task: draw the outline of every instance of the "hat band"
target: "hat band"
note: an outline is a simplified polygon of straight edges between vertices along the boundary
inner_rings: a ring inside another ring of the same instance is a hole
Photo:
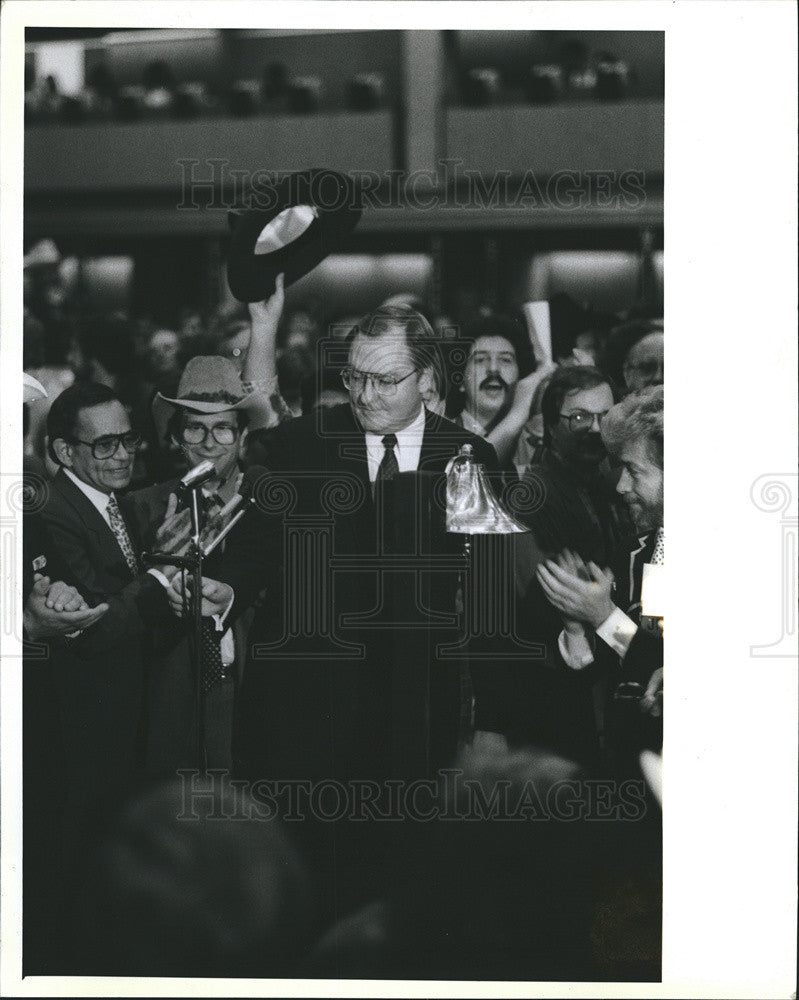
[[[178,397],[178,401],[187,403],[194,402],[223,403],[227,403],[233,405],[242,401],[246,396],[236,396],[224,390],[219,390],[211,392],[204,392],[194,393],[190,396],[182,395]]]

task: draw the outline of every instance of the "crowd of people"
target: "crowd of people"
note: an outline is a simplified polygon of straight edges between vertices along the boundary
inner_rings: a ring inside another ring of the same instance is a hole
[[[520,316],[481,309],[454,324],[411,295],[397,295],[364,317],[332,323],[313,306],[286,311],[282,279],[266,300],[211,319],[186,307],[176,330],[118,315],[77,321],[62,287],[56,248],[45,241],[26,257],[25,372],[34,379],[26,407],[25,636],[25,839],[26,963],[29,971],[119,974],[568,979],[659,976],[659,817],[657,800],[637,788],[639,752],[659,749],[662,730],[662,612],[656,600],[663,561],[663,323],[656,317],[632,314],[554,331],[552,358],[537,352]],[[446,532],[445,488],[452,459],[467,451],[482,468],[496,501],[526,530],[473,542],[472,563],[464,564],[462,537]],[[193,548],[187,471],[212,463],[198,491],[204,560],[199,628],[188,613],[194,584],[181,561]],[[506,794],[527,803],[520,822],[502,823]],[[464,588],[464,574],[485,572],[489,586]],[[506,628],[484,627],[500,605]],[[456,771],[464,781],[455,792],[441,777]],[[485,619],[464,600],[489,602]],[[570,789],[571,815],[563,815],[562,789]],[[465,619],[484,622],[463,640]],[[303,809],[285,789],[307,792]],[[613,803],[597,802],[601,781]],[[235,510],[247,512],[228,532]]]

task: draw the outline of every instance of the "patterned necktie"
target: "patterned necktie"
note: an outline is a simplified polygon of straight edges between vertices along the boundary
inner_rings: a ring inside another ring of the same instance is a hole
[[[391,481],[399,472],[399,467],[397,458],[394,450],[397,444],[397,438],[395,434],[391,433],[386,435],[381,439],[385,449],[383,458],[377,471],[376,483]]]
[[[662,526],[657,531],[655,538],[655,544],[653,554],[650,562],[653,564],[664,565],[664,530]]]
[[[202,494],[202,504],[207,520],[213,518],[224,505],[224,503],[221,498],[216,492],[212,494]]]
[[[117,501],[113,493],[108,497],[107,509],[110,525],[125,559],[126,563],[134,576],[138,575],[139,569],[134,550]]]
[[[224,679],[225,673],[221,653],[221,638],[223,633],[217,630],[214,620],[210,618],[201,618],[201,671],[203,692],[207,693]]]

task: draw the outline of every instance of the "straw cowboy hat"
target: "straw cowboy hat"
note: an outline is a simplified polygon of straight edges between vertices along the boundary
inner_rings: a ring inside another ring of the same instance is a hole
[[[192,412],[206,414],[246,408],[248,404],[248,396],[244,389],[238,370],[229,359],[217,356],[198,356],[189,360],[180,378],[176,398],[169,398],[158,392],[152,401],[152,413],[160,441],[165,439],[169,419],[178,407]]]

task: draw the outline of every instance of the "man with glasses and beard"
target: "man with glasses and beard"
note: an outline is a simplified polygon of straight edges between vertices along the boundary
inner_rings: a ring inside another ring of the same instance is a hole
[[[51,656],[62,724],[65,793],[64,850],[66,859],[94,829],[108,801],[127,792],[138,768],[144,673],[152,652],[152,628],[159,622],[169,623],[170,613],[165,587],[140,565],[141,541],[122,492],[128,487],[141,435],[133,430],[125,408],[109,387],[94,383],[77,383],[56,397],[47,417],[48,449],[59,469],[48,489],[48,496],[40,516],[46,531],[49,560],[69,568],[70,579],[89,606],[105,603],[109,610],[91,628],[72,634],[66,642],[52,647]],[[175,570],[166,566],[166,576]]]
[[[614,395],[608,380],[598,369],[584,365],[560,368],[552,377],[543,395],[544,448],[539,462],[530,466],[524,477],[529,503],[519,514],[531,527],[531,536],[522,536],[517,546],[517,585],[523,596],[519,628],[529,640],[545,642],[547,666],[532,669],[528,678],[533,689],[528,700],[532,714],[527,720],[530,736],[580,760],[594,761],[598,746],[589,680],[559,669],[563,666],[557,639],[562,627],[558,614],[543,594],[535,573],[542,560],[569,550],[585,562],[607,565],[624,537],[630,532],[629,522],[615,502],[607,454],[600,431],[602,420],[614,405]]]

